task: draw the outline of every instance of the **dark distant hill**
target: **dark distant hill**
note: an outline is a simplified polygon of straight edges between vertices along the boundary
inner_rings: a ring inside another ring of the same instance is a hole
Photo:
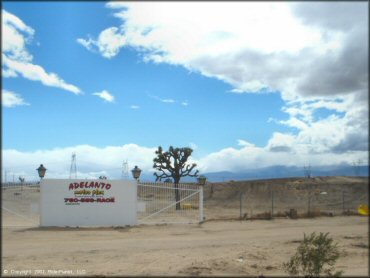
[[[255,169],[251,169],[240,172],[220,171],[221,172],[202,173],[211,182],[219,182],[233,180],[251,180],[262,179],[279,178],[300,177],[304,177],[304,171],[303,167],[287,166],[278,165],[269,167]],[[369,177],[369,166],[359,166],[356,168],[350,165],[334,165],[332,166],[311,166],[311,176],[364,176]],[[151,181],[155,181],[154,176],[149,174],[143,174],[140,180]],[[196,178],[187,177],[180,180],[183,182],[194,182]]]
[[[273,166],[245,171],[241,172],[222,172],[206,173],[204,174],[210,182],[217,182],[231,180],[249,180],[262,179],[277,178],[300,177],[304,177],[304,169],[301,167],[289,166],[291,167],[283,166]],[[356,170],[351,166],[311,166],[311,176],[369,176],[369,170],[368,166],[359,166]]]

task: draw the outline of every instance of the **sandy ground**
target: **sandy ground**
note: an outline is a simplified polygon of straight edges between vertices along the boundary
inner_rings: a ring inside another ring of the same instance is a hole
[[[38,200],[37,189],[26,189],[19,195],[13,194],[20,191],[7,189],[3,194],[2,207],[2,274],[6,276],[33,275],[31,276],[100,275],[110,276],[119,275],[154,275],[165,276],[228,275],[232,276],[279,275],[287,275],[282,268],[282,263],[287,261],[294,253],[304,233],[319,232],[329,232],[344,253],[337,263],[336,270],[343,270],[345,276],[369,276],[369,242],[368,217],[351,216],[320,217],[312,219],[288,219],[233,221],[224,220],[208,221],[202,224],[176,224],[142,225],[134,227],[116,228],[39,228],[37,209],[34,205]]]

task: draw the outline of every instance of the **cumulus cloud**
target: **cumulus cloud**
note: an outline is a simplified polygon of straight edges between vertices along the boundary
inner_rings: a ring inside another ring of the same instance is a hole
[[[359,151],[333,152],[322,152],[312,153],[310,147],[311,147],[309,142],[300,141],[293,136],[288,138],[283,134],[275,134],[265,147],[247,146],[240,146],[240,148],[235,148],[229,147],[209,154],[195,160],[201,172],[208,172],[227,171],[236,172],[278,165],[293,166],[302,166],[307,164],[318,166],[326,166],[344,164],[349,164],[360,159],[363,161],[368,161],[368,157],[367,152]]]
[[[104,101],[109,102],[114,102],[114,96],[110,94],[107,90],[102,90],[104,91],[98,92],[92,94],[95,95],[103,99]]]
[[[8,149],[2,150],[3,164],[4,168],[18,175],[25,175],[28,180],[37,179],[37,174],[36,169],[41,162],[47,169],[47,177],[54,178],[68,178],[72,153],[76,152],[76,164],[79,178],[97,178],[101,175],[104,174],[111,178],[120,178],[122,170],[122,162],[128,160],[129,166],[133,168],[134,165],[139,165],[144,172],[152,173],[152,161],[155,155],[156,148],[144,147],[133,144],[127,144],[122,146],[109,146],[101,148],[88,145],[81,145],[63,148],[56,148],[49,150],[41,150],[29,152],[25,152],[12,149]]]
[[[124,35],[120,33],[119,29],[115,27],[110,27],[101,32],[96,41],[90,38],[87,39],[79,38],[76,41],[87,49],[91,51],[99,51],[102,55],[104,57],[109,59],[117,55],[121,47],[125,45],[125,39]]]
[[[9,78],[10,77],[17,77],[20,75],[25,78],[34,81],[38,81],[45,85],[63,89],[71,92],[75,94],[82,94],[81,90],[76,86],[66,82],[56,74],[51,72],[46,72],[43,67],[32,63],[33,57],[28,51],[25,45],[31,41],[35,32],[32,28],[28,26],[18,17],[2,9],[2,30],[3,34],[2,45],[2,71],[3,77]]]
[[[269,151],[274,152],[288,152],[292,151],[293,146],[296,140],[295,141],[295,136],[278,132],[275,132],[268,142],[266,147]]]
[[[255,147],[255,145],[244,140],[240,139],[237,140],[239,146],[246,147]]]
[[[79,178],[98,178],[101,174],[113,179],[121,178],[122,162],[128,160],[130,170],[136,164],[143,170],[143,175],[152,175],[154,171],[152,167],[157,147],[147,147],[134,144],[128,144],[120,146],[97,147],[88,145],[81,145],[70,147],[27,152],[11,149],[2,149],[3,167],[16,176],[21,175],[25,176],[27,180],[38,180],[36,169],[41,162],[47,169],[47,178],[68,178],[72,153],[76,153],[77,174]],[[243,140],[238,140],[239,148],[228,147],[201,157],[197,157],[197,150],[200,148],[191,142],[189,146],[195,150],[188,163],[197,163],[197,168],[202,172],[230,171],[235,172],[277,165],[296,166],[302,166],[308,164],[318,166],[325,166],[343,164],[350,164],[354,161],[368,161],[368,153],[360,150],[340,152],[321,152],[311,153],[310,143],[291,135],[275,133],[265,147],[258,147]]]
[[[300,3],[266,2],[219,2],[215,3],[175,2],[111,2],[106,4],[107,8],[114,10],[114,16],[121,20],[121,24],[102,31],[96,41],[108,42],[114,50],[108,55],[111,59],[123,47],[133,48],[142,53],[143,61],[157,63],[165,63],[182,66],[193,72],[221,80],[231,85],[230,93],[246,93],[279,92],[285,104],[282,111],[288,114],[289,118],[285,120],[277,119],[271,120],[295,129],[297,139],[309,141],[313,144],[311,149],[326,151],[330,149],[343,152],[359,149],[353,134],[359,134],[358,138],[367,138],[368,117],[359,120],[368,110],[368,2],[304,2]],[[325,109],[331,113],[326,119],[316,119],[314,115],[318,109]],[[107,47],[97,49],[106,58]],[[350,124],[357,119],[363,124]],[[87,40],[85,46],[95,44]]]
[[[23,98],[20,95],[10,91],[2,89],[2,104],[3,106],[8,108],[18,106],[29,105],[29,103],[25,102]]]
[[[350,90],[367,80],[362,72],[368,61],[363,57],[367,55],[366,22],[366,3],[351,3],[343,6],[339,3],[324,3],[320,5],[313,3],[273,3],[269,2],[257,3],[252,2],[222,3],[164,3],[107,3],[108,8],[117,9],[115,16],[122,20],[122,25],[109,28],[101,32],[97,42],[103,41],[105,46],[98,50],[106,57],[106,46],[110,45],[114,50],[112,54],[116,55],[121,47],[133,47],[144,53],[144,60],[149,61],[181,65],[191,70],[223,80],[234,87],[233,92],[257,92],[265,88],[286,91],[285,97],[292,97],[298,94],[336,94]],[[343,82],[336,86],[331,81],[329,85],[341,90],[327,91],[328,82],[324,80],[334,78]],[[352,65],[351,72],[342,71],[339,66]],[[90,39],[84,41],[85,46],[93,44],[102,45]],[[357,57],[349,57],[347,53],[358,49]],[[335,21],[334,26],[346,26],[346,28],[331,28],[331,21]],[[318,76],[322,77],[319,82],[309,82]],[[311,90],[306,86],[309,84],[316,85]],[[356,11],[362,11],[354,18]],[[325,78],[321,75],[325,69]],[[360,20],[353,20],[359,16]],[[192,14],[191,20],[187,17]],[[317,9],[321,12],[316,14]]]

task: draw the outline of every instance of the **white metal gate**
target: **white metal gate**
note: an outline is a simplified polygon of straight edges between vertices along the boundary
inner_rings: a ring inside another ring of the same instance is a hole
[[[138,182],[137,198],[138,222],[141,223],[151,223],[155,224],[162,223],[198,223],[203,221],[203,187],[196,184],[188,184],[182,183],[177,185],[177,189],[173,183],[148,183]]]

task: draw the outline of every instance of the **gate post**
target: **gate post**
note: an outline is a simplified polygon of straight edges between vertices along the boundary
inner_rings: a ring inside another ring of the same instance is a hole
[[[203,187],[202,185],[198,187],[200,188],[199,192],[199,223],[202,223],[204,220],[203,203]]]

